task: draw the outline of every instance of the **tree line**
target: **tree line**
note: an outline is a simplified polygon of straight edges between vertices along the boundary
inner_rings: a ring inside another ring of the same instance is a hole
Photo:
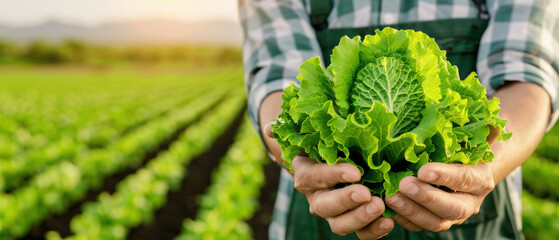
[[[218,64],[229,63],[238,63],[242,61],[242,53],[240,48],[217,46],[166,45],[136,46],[106,46],[92,45],[78,40],[70,39],[59,43],[51,43],[39,40],[26,44],[16,44],[8,41],[0,40],[0,64],[19,63],[42,64],[55,64],[76,63],[81,64],[85,63],[113,61],[140,62],[148,62],[148,63],[173,61],[202,62],[211,61]]]

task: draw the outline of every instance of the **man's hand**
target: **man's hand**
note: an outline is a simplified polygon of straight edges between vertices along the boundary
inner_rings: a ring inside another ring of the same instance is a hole
[[[368,189],[364,185],[354,184],[338,189],[332,188],[337,184],[354,182],[360,180],[360,171],[354,166],[347,163],[340,163],[329,166],[325,163],[319,163],[315,160],[301,156],[297,156],[293,161],[294,181],[295,188],[306,196],[310,206],[309,210],[311,214],[324,218],[327,220],[333,232],[339,235],[346,235],[355,231],[360,239],[377,239],[387,234],[392,230],[394,223],[392,219],[381,217],[385,209],[383,201],[378,197],[372,197]]]
[[[448,230],[453,225],[460,225],[470,216],[478,213],[483,200],[495,186],[493,172],[491,163],[480,164],[476,166],[457,164],[430,163],[423,166],[418,173],[418,177],[405,177],[399,184],[400,191],[392,197],[386,200],[387,204],[399,215],[393,216],[396,223],[411,231],[418,231],[425,229],[436,232]],[[501,131],[490,126],[491,132],[487,138],[488,144],[493,144]],[[444,191],[432,185],[448,187],[452,192]]]
[[[313,215],[325,218],[328,222],[333,232],[340,235],[356,232],[360,239],[377,239],[389,233],[395,225],[393,219],[381,217],[386,206],[380,198],[371,196],[370,192],[364,185],[354,184],[338,189],[333,188],[336,184],[354,182],[359,180],[361,176],[359,171],[355,166],[345,163],[335,164],[331,166],[303,156],[297,156],[292,163],[294,172],[295,188],[306,196],[310,206],[309,210]],[[260,117],[260,125],[265,142],[269,149],[273,158],[282,165],[284,161],[281,157],[281,149],[273,137],[270,124],[278,115],[281,111],[281,92],[275,92],[265,98],[259,111]]]
[[[386,200],[387,205],[399,214],[394,217],[395,222],[410,230],[418,231],[424,229],[435,231],[441,231],[449,228],[453,225],[463,223],[466,218],[478,212],[483,199],[493,188],[513,170],[524,162],[532,153],[541,139],[550,116],[550,97],[543,88],[535,84],[526,82],[508,82],[497,91],[495,95],[501,99],[501,109],[500,116],[508,120],[506,130],[514,133],[511,139],[505,142],[494,142],[497,133],[493,128],[487,142],[492,143],[492,149],[495,154],[495,158],[492,163],[479,164],[475,166],[455,164],[430,163],[425,165],[419,170],[418,177],[407,177],[402,180],[399,185],[400,192]],[[456,191],[451,193],[445,192],[429,184],[444,186]]]
[[[368,188],[363,185],[357,184],[353,184],[342,188],[336,189],[332,188],[339,183],[351,183],[359,180],[361,175],[358,169],[353,165],[346,163],[340,163],[329,166],[325,163],[319,163],[315,160],[304,156],[299,155],[293,160],[292,164],[294,175],[294,187],[306,196],[310,206],[309,210],[311,214],[320,217],[325,218],[328,222],[332,231],[339,235],[345,235],[351,233],[356,232],[360,239],[377,239],[387,234],[392,230],[394,223],[393,219],[381,217],[385,209],[384,202],[378,197],[372,197]],[[269,123],[264,129],[265,136],[273,140]],[[277,144],[268,147],[271,149],[280,149]],[[265,141],[268,143],[275,143],[275,141]]]
[[[436,232],[448,230],[452,225],[461,224],[469,217],[479,212],[482,201],[495,186],[493,175],[492,163],[479,164],[475,166],[458,164],[428,163],[419,170],[418,177],[405,177],[399,184],[400,191],[386,201],[387,205],[397,213],[394,217],[394,221],[410,231],[419,231],[424,229]],[[446,192],[431,185],[446,187],[456,192]]]

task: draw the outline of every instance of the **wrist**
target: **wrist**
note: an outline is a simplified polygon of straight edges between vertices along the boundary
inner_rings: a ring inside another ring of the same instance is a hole
[[[278,91],[270,94],[264,98],[260,106],[259,113],[259,123],[260,133],[268,149],[272,160],[276,161],[281,164],[283,164],[283,160],[281,158],[281,150],[277,143],[273,138],[269,124],[280,114],[282,110],[280,106],[282,102],[281,96],[283,93],[283,91]]]

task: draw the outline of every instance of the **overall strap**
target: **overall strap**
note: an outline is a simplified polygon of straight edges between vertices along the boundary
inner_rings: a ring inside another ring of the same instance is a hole
[[[486,4],[486,0],[474,0],[472,1],[476,4],[478,11],[478,18],[483,19],[488,19],[489,17],[489,15]]]
[[[328,17],[333,8],[333,4],[332,0],[310,0],[310,18],[311,24],[315,30],[316,31],[325,30],[328,26]]]

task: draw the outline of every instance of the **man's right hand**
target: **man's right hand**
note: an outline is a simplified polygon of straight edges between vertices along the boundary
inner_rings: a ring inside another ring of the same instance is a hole
[[[394,219],[382,217],[385,207],[384,202],[378,197],[372,197],[367,187],[359,184],[354,184],[334,190],[334,186],[340,183],[349,183],[358,181],[361,177],[358,169],[353,165],[346,163],[340,163],[329,166],[325,163],[319,163],[315,160],[302,156],[297,156],[292,163],[294,174],[294,187],[306,196],[310,206],[310,214],[324,218],[328,221],[333,232],[340,235],[356,232],[360,239],[377,239],[389,233],[394,227]],[[266,143],[274,160],[283,165],[284,161],[281,157],[281,150],[273,136],[270,123],[283,111],[280,107],[282,102],[281,91],[272,93],[264,99],[259,110],[260,126]]]
[[[393,219],[382,217],[385,207],[384,202],[377,196],[372,197],[368,188],[360,184],[354,184],[341,188],[335,189],[334,186],[340,183],[349,183],[358,181],[361,176],[359,170],[353,165],[346,163],[338,163],[330,166],[325,163],[320,163],[313,159],[299,155],[293,160],[292,164],[294,175],[294,187],[306,196],[310,206],[309,210],[311,214],[320,217],[325,218],[328,222],[332,231],[339,235],[344,235],[355,232],[360,239],[377,239],[389,233],[395,225]],[[265,137],[270,149],[279,149],[272,135],[270,124],[267,124],[264,129]],[[277,152],[271,154],[278,156]]]
[[[309,210],[311,214],[324,218],[328,221],[330,227],[333,232],[339,235],[346,235],[355,231],[360,239],[377,239],[387,234],[392,230],[394,223],[392,219],[381,217],[385,209],[384,202],[378,197],[372,197],[369,190],[364,185],[356,184],[349,185],[343,188],[336,189],[332,188],[339,183],[350,183],[360,180],[360,171],[354,166],[347,163],[340,163],[329,166],[325,163],[318,163],[316,160],[301,156],[297,156],[293,161],[294,181],[295,188],[306,196],[310,206]]]

